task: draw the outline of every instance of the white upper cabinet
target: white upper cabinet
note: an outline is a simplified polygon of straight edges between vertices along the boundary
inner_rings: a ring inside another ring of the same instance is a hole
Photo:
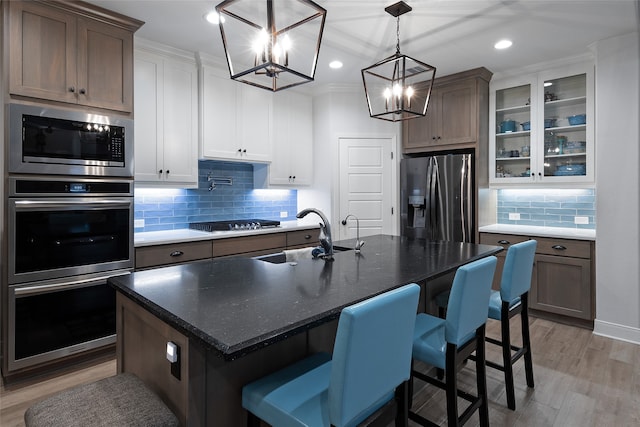
[[[554,184],[592,185],[595,181],[594,160],[594,118],[594,82],[593,63],[581,63],[525,76],[491,82],[490,105],[490,183],[497,186],[515,184],[540,186]]]
[[[264,163],[271,161],[272,133],[272,93],[264,90],[231,80],[227,71],[214,66],[202,65],[200,69],[200,133],[199,155],[204,159],[226,160]]]
[[[263,187],[266,179],[269,186],[287,186],[291,187],[306,186],[311,185],[313,174],[313,151],[312,104],[311,96],[289,90],[280,92],[274,94],[273,101],[274,108],[272,161],[268,168],[268,177],[262,177],[263,182],[255,185]],[[260,179],[260,174],[257,168],[255,171],[256,179]]]
[[[197,148],[198,126],[198,90],[197,67],[194,59],[175,50],[145,44],[136,47],[134,58],[135,173],[135,183],[189,187],[196,187],[198,180],[198,157]]]

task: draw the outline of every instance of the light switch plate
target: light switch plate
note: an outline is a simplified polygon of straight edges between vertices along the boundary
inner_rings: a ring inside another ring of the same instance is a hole
[[[509,220],[520,220],[520,213],[509,213]]]
[[[589,217],[587,216],[575,216],[574,219],[574,224],[589,224]]]
[[[172,363],[176,363],[178,360],[178,348],[176,344],[172,342],[168,341],[170,342],[167,342],[166,351],[166,357],[168,361]]]
[[[281,211],[280,214],[280,218],[286,218],[288,216],[288,212],[286,211]]]
[[[145,220],[143,219],[135,219],[134,222],[134,228],[143,228],[145,224]]]

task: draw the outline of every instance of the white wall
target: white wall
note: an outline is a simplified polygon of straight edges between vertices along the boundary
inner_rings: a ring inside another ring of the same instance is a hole
[[[640,343],[640,167],[640,130],[639,119],[640,87],[640,47],[638,33],[628,35],[600,41],[593,45],[596,58],[596,175],[597,199],[596,203],[597,221],[596,262],[596,317],[594,333]]]
[[[399,145],[401,140],[401,127],[399,123],[393,123],[371,118],[369,114],[363,88],[360,84],[351,86],[330,86],[317,88],[313,99],[314,167],[313,187],[298,189],[298,208],[315,207],[324,212],[332,224],[339,222],[338,214],[337,197],[333,189],[337,188],[339,171],[338,152],[339,154],[338,140],[339,136],[350,136],[395,135]],[[315,222],[318,218],[309,218]],[[396,160],[401,156],[397,155]]]

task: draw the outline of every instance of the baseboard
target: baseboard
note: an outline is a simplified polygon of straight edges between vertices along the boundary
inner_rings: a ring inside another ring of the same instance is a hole
[[[543,311],[533,309],[529,308],[529,313],[530,317],[536,317],[572,326],[574,326],[592,330],[594,329],[594,321],[592,320],[581,319],[574,317]]]
[[[611,338],[636,344],[640,344],[640,328],[636,328],[595,319],[594,324],[594,334]]]

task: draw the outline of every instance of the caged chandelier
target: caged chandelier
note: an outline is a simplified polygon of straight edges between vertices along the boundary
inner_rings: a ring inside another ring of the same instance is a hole
[[[371,117],[394,122],[419,117],[425,116],[434,80],[436,68],[432,66],[400,53],[400,15],[411,11],[412,7],[401,1],[385,8],[385,11],[397,19],[396,28],[397,41],[396,48],[396,53],[366,68],[361,71],[370,115]]]
[[[326,17],[326,10],[310,0],[225,0],[216,6],[216,10],[220,17],[220,29],[226,57],[231,79],[272,91],[276,91],[313,81]]]

